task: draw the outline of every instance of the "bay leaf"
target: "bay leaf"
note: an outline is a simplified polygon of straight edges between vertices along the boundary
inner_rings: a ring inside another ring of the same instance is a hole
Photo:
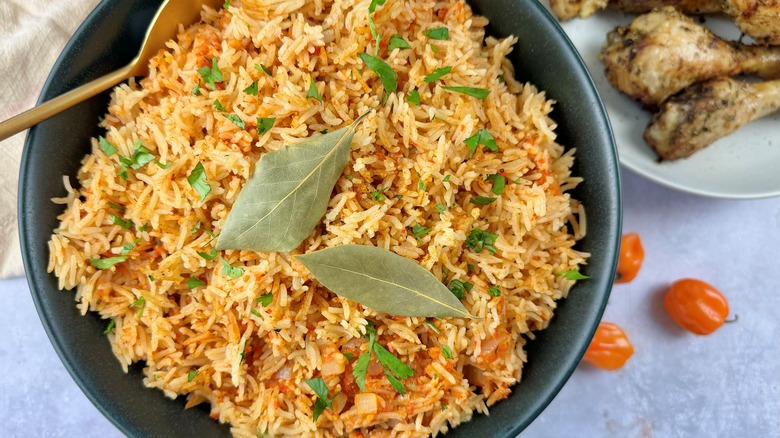
[[[349,160],[351,143],[357,124],[369,113],[365,113],[354,121],[351,125],[329,133],[307,139],[303,141],[263,155],[257,164],[254,173],[246,182],[228,216],[216,246],[218,250],[289,251],[295,249],[308,237],[324,215],[334,186]]]
[[[342,245],[308,254],[295,256],[321,284],[336,294],[359,303],[366,307],[393,315],[427,317],[450,317],[473,318],[458,299],[431,273],[413,261],[381,248],[358,245]]]

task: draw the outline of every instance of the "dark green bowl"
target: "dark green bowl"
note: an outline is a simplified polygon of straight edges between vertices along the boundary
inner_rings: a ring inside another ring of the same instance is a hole
[[[489,33],[498,36],[516,35],[521,39],[510,56],[520,79],[533,82],[558,102],[552,117],[559,123],[559,142],[578,149],[574,172],[586,181],[572,194],[586,205],[588,216],[588,234],[578,247],[593,254],[585,272],[593,278],[577,285],[560,305],[549,328],[528,345],[528,362],[523,370],[523,378],[510,397],[494,406],[489,417],[480,415],[448,435],[460,437],[513,437],[526,427],[556,395],[580,361],[604,310],[614,275],[621,225],[619,175],[616,150],[605,110],[582,60],[553,18],[536,0],[488,0],[471,2],[476,13],[490,18]],[[184,410],[184,400],[171,401],[159,391],[144,388],[140,364],[133,367],[124,375],[103,333],[105,322],[92,313],[82,318],[77,311],[71,292],[58,291],[56,278],[45,271],[48,263],[48,242],[63,206],[53,204],[49,199],[65,195],[60,175],[75,177],[81,159],[89,152],[89,138],[102,134],[96,123],[107,107],[109,95],[104,93],[33,128],[26,140],[20,175],[19,220],[25,268],[35,304],[50,340],[71,375],[95,406],[126,435],[136,437],[180,437],[229,436],[229,429],[210,419],[206,407]],[[116,0],[101,2],[72,37],[50,74],[38,102],[46,101],[78,85],[125,65],[135,54],[160,0]]]

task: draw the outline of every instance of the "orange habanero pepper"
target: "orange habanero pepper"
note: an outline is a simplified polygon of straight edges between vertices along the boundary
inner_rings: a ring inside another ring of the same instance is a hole
[[[707,335],[712,333],[722,326],[729,314],[729,307],[728,302],[724,295],[713,286],[705,282],[694,279],[682,279],[673,283],[664,297],[664,308],[671,318],[684,329],[699,335]]]
[[[601,322],[598,327],[593,339],[584,356],[584,360],[596,367],[606,370],[616,370],[624,366],[627,360],[633,355],[634,351],[633,347],[626,335],[618,325],[607,322]]]
[[[616,278],[614,283],[627,283],[633,280],[636,276],[640,269],[644,259],[644,250],[638,233],[630,233],[622,236]]]

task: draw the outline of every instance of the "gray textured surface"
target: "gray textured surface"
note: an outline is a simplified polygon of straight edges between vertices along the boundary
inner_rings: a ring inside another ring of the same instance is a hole
[[[780,241],[780,199],[753,201],[725,201],[696,197],[661,188],[624,170],[625,231],[640,232],[647,252],[643,268],[634,283],[615,286],[605,318],[624,327],[637,351],[622,371],[602,372],[582,364],[563,390],[542,415],[523,433],[521,437],[700,437],[733,436],[780,437],[780,353],[777,346],[780,338],[780,258],[776,257]],[[121,435],[86,399],[59,361],[40,324],[24,279],[0,281],[0,299],[5,305],[0,324],[0,437],[116,437]],[[673,280],[689,276],[704,279],[718,286],[729,298],[732,310],[740,319],[708,337],[699,337],[682,332],[666,317],[660,305],[660,291]]]

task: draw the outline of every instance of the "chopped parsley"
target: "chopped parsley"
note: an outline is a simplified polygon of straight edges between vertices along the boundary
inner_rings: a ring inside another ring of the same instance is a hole
[[[468,95],[484,101],[490,93],[490,90],[485,89],[481,88],[465,87],[450,87],[444,86],[443,89],[450,91]]]
[[[494,296],[492,297],[497,297],[501,296],[501,291],[499,287],[497,286],[490,286],[488,290],[489,295]]]
[[[399,34],[395,34],[390,37],[388,44],[388,51],[392,51],[396,49],[400,49],[402,50],[407,49],[411,49],[411,45]]]
[[[226,112],[227,111],[226,109],[217,98],[213,102],[213,107],[217,110],[222,112]]]
[[[210,85],[212,89],[216,89],[215,82],[222,82],[223,78],[217,62],[217,58],[213,56],[212,61],[212,67],[205,66],[198,69],[198,73],[201,75],[202,79]]]
[[[244,273],[244,269],[240,267],[235,267],[230,265],[227,261],[223,259],[223,265],[222,274],[230,278],[235,279],[239,278]]]
[[[498,198],[479,196],[478,196],[470,198],[470,203],[477,205],[487,205],[496,201],[497,199]]]
[[[420,95],[418,91],[413,89],[408,92],[406,99],[407,102],[412,103],[418,105],[420,105],[421,100]]]
[[[415,224],[411,229],[413,234],[418,241],[420,241],[422,237],[423,237],[428,234],[432,231],[430,228],[427,228],[419,224]]]
[[[258,135],[263,135],[269,131],[275,124],[276,118],[256,118],[257,125]]]
[[[139,317],[143,314],[143,311],[145,307],[145,301],[144,297],[139,297],[137,300],[130,305],[130,308],[137,308],[136,312],[136,316]]]
[[[352,362],[354,355],[352,353],[348,352],[344,353],[343,354],[348,361],[348,362]]]
[[[112,317],[109,322],[108,324],[103,332],[103,334],[107,335],[113,331],[115,327],[115,321]]]
[[[198,370],[196,368],[195,370],[188,371],[187,378],[188,383],[193,381],[197,374],[198,374]]]
[[[450,176],[449,174],[445,176],[442,181],[446,183],[447,181],[448,183],[451,177],[451,174]]]
[[[134,225],[132,221],[128,221],[121,218],[113,214],[109,214],[112,219],[113,224],[118,225],[122,228],[127,229],[131,228]]]
[[[380,59],[365,53],[360,53],[359,56],[370,70],[374,71],[378,75],[383,86],[386,92],[385,96],[382,99],[382,103],[385,103],[390,94],[395,93],[397,88],[397,79],[396,74],[392,68],[385,62]]]
[[[123,179],[127,179],[129,169],[137,170],[149,163],[156,160],[156,157],[146,148],[142,144],[141,140],[137,140],[134,144],[132,156],[128,157],[120,156],[119,158],[121,170],[119,174]]]
[[[155,160],[156,165],[162,169],[166,169],[170,167],[173,163],[174,162],[170,162],[166,164],[164,164],[157,160]]]
[[[308,91],[306,97],[308,98],[312,98],[317,100],[320,102],[324,101],[323,100],[322,96],[318,89],[313,77],[310,77],[310,83]]]
[[[496,142],[490,132],[485,129],[481,129],[475,134],[463,141],[467,146],[471,152],[470,157],[474,155],[479,145],[483,145],[483,149],[487,149],[494,152],[498,152],[499,150]]]
[[[424,191],[425,189],[426,191],[426,185],[423,179],[420,179],[418,182],[418,190]]]
[[[305,381],[308,386],[312,388],[317,396],[313,409],[313,421],[317,421],[322,412],[327,408],[332,406],[332,401],[338,393],[329,399],[328,394],[329,391],[325,382],[321,377],[316,377],[318,378],[309,379]]]
[[[137,244],[141,242],[141,240],[137,238],[134,242],[123,245],[123,249],[121,253],[122,257],[128,255]]]
[[[432,39],[437,40],[449,40],[449,32],[448,28],[444,27],[429,29],[422,33]]]
[[[272,76],[272,74],[270,70],[265,66],[261,63],[259,64],[255,63],[257,64],[254,64],[254,68],[259,72],[263,72],[270,76]]]
[[[208,182],[206,173],[204,167],[201,162],[198,162],[189,175],[187,179],[189,184],[196,190],[200,197],[202,202],[211,191],[211,187]]]
[[[205,284],[204,282],[194,277],[192,277],[188,279],[187,284],[188,289],[193,289],[200,286],[204,286]]]
[[[259,82],[255,81],[250,85],[242,91],[248,95],[257,96],[258,94],[258,83]]]
[[[353,375],[359,388],[364,392],[366,391],[365,381],[368,367],[372,353],[376,353],[377,359],[382,366],[386,377],[399,394],[403,395],[406,394],[406,389],[399,379],[404,379],[412,376],[414,373],[413,369],[396,357],[376,341],[376,333],[373,323],[369,321],[367,328],[367,332],[369,339],[369,345],[367,350],[359,356],[353,367]]]
[[[440,203],[436,205],[436,209],[439,213],[443,213],[447,211],[447,207]]]
[[[106,140],[104,137],[100,136],[98,140],[100,148],[106,155],[110,157],[111,156],[118,152],[118,148],[117,148]]]
[[[437,334],[440,334],[440,331],[434,324],[431,320],[426,319],[426,323],[431,329],[433,331]]]
[[[452,69],[451,65],[446,67],[440,68],[435,69],[434,72],[424,77],[424,82],[429,83],[433,82],[439,79],[450,72]]]
[[[115,265],[115,264],[123,262],[127,260],[127,256],[118,256],[114,257],[104,258],[102,259],[98,258],[89,260],[90,264],[94,267],[102,270],[107,269]]]
[[[470,292],[473,288],[473,284],[469,282],[464,282],[457,279],[453,279],[450,283],[448,287],[451,292],[459,299],[463,299],[465,295],[465,292]]]
[[[231,1],[232,0],[225,0],[223,5],[224,9],[228,9],[230,5]]]
[[[506,182],[506,178],[499,174],[492,174],[486,177],[486,181],[492,181],[493,184],[492,191],[495,195],[501,195],[504,190]]]
[[[125,209],[126,208],[122,206],[114,203],[113,202],[109,202],[106,204],[110,207],[120,211],[124,211]]]
[[[273,299],[273,295],[271,293],[267,293],[262,295],[256,299],[256,302],[260,303],[263,307],[266,307],[270,305]]]
[[[193,87],[192,92],[192,94],[196,96],[201,96],[200,87],[200,83],[198,83]]]
[[[577,269],[571,269],[571,270],[557,274],[555,275],[562,275],[567,280],[573,281],[578,280],[589,279],[590,277],[583,274]]]
[[[466,246],[473,250],[474,252],[479,253],[486,247],[491,255],[497,251],[494,245],[498,237],[498,234],[491,233],[480,229],[473,229],[465,241]]]
[[[198,221],[191,231],[191,234],[195,234],[200,230],[201,226],[202,225],[200,220],[198,220]]]
[[[146,232],[148,228],[148,224],[145,224],[139,228],[139,231],[142,232]]]
[[[217,257],[217,251],[215,248],[211,248],[209,252],[208,253],[204,252],[197,252],[198,255],[204,259],[208,261],[210,261]]]
[[[251,314],[259,318],[263,317],[262,316],[262,314],[256,309],[251,309]]]
[[[229,114],[223,113],[223,116],[232,122],[237,126],[242,129],[246,129],[246,125],[244,121],[236,114]]]
[[[385,201],[386,197],[383,193],[388,189],[386,188],[382,189],[378,189],[371,192],[371,197],[372,195],[373,200],[380,202]]]
[[[448,359],[452,359],[452,352],[449,346],[445,345],[444,345],[441,347],[443,356]]]

